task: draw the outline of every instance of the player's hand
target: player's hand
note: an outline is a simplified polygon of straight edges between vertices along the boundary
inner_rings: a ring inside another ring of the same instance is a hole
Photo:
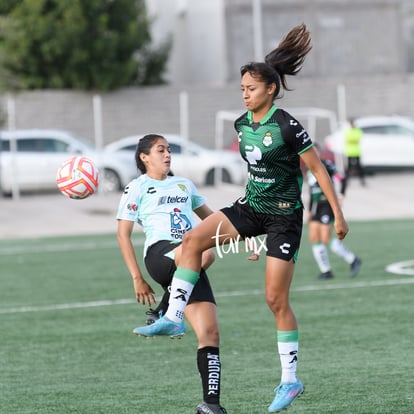
[[[258,253],[254,253],[246,259],[253,261],[258,261],[260,257],[260,254]]]
[[[142,304],[145,305],[151,306],[151,305],[156,303],[156,298],[155,300],[154,292],[152,288],[146,281],[142,279],[143,280],[135,280],[133,281],[136,298],[137,302]]]
[[[334,226],[336,234],[339,240],[340,240],[344,239],[347,234],[349,230],[349,229],[348,225],[343,217],[337,219],[335,219]]]

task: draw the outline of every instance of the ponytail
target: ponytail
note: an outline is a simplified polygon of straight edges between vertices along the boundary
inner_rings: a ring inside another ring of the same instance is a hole
[[[274,99],[278,98],[282,88],[285,90],[289,90],[286,79],[286,75],[290,75],[294,76],[301,70],[305,57],[312,47],[310,34],[303,22],[291,30],[275,49],[268,53],[265,57],[265,62],[252,62],[246,65],[241,68],[241,76],[248,72],[253,76],[257,76],[268,85],[275,83],[276,87],[273,97]]]

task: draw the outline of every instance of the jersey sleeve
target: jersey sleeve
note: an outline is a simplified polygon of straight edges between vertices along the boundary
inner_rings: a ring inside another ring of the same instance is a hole
[[[136,179],[128,184],[125,188],[123,193],[121,197],[116,218],[119,220],[124,220],[136,222],[139,222],[138,217],[138,207],[140,192],[138,183]]]
[[[206,204],[206,198],[200,194],[194,184],[190,181],[188,181],[188,187],[190,191],[191,198],[192,204],[192,209],[194,210],[200,207],[205,204]]]
[[[280,127],[282,136],[287,145],[296,153],[300,155],[302,153],[306,151],[314,145],[308,133],[302,125],[292,116],[287,112],[279,108],[276,112],[275,115]]]

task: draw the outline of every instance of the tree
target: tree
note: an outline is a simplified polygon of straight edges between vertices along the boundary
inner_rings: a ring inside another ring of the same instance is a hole
[[[62,89],[111,90],[128,85],[164,83],[162,76],[167,60],[170,45],[169,41],[156,50],[151,48],[150,43],[149,25],[144,0],[7,0],[0,8],[0,73],[6,88],[39,89]]]

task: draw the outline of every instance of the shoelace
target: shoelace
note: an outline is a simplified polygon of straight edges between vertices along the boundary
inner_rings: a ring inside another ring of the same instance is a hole
[[[278,386],[276,390],[276,395],[278,395],[287,390],[288,386],[287,384],[282,384]]]
[[[158,316],[160,319],[163,315],[163,312],[161,311],[160,310],[157,314],[157,312],[151,308],[149,310],[145,312],[146,315],[151,316]]]

